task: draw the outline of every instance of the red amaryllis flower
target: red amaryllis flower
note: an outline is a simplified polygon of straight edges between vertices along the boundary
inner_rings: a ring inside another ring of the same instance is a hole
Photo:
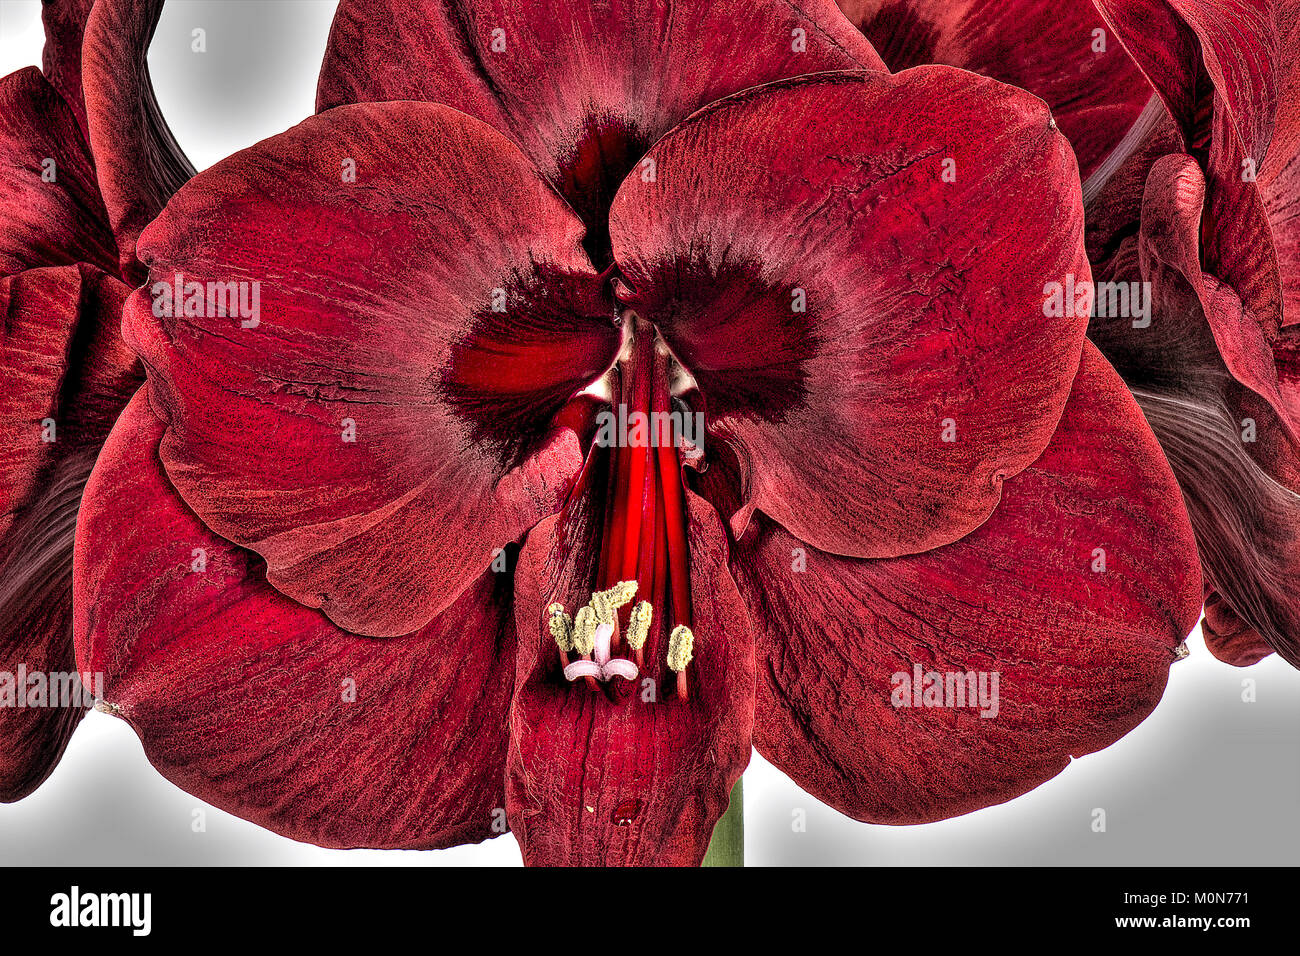
[[[1204,631],[1209,649],[1224,661],[1245,666],[1274,651],[1300,667],[1300,610],[1292,582],[1300,572],[1300,456],[1293,327],[1300,318],[1300,93],[1300,8],[1289,0],[1161,0],[1060,4],[1031,0],[1002,4],[840,0],[846,13],[877,45],[893,70],[928,61],[961,66],[1024,86],[1052,103],[1079,156],[1098,307],[1089,332],[1135,392],[1179,479],[1195,526],[1206,582]],[[1137,296],[1143,311],[1107,308]]]
[[[1179,476],[1197,532],[1206,576],[1206,643],[1217,657],[1238,665],[1251,664],[1273,651],[1300,668],[1300,610],[1294,582],[1300,570],[1300,415],[1296,327],[1300,317],[1300,6],[1289,0],[1236,3],[1190,0],[1176,4],[1100,4],[1159,94],[1176,136],[1172,148],[1151,151],[1132,164],[1146,171],[1138,232],[1123,241],[1109,270],[1122,280],[1139,277],[1152,285],[1152,327],[1142,330],[1111,321],[1094,333],[1129,377]]]
[[[0,191],[0,341],[0,594],[0,741],[0,800],[15,800],[32,791],[53,768],[84,711],[71,635],[71,584],[73,537],[82,489],[100,447],[117,415],[143,379],[137,358],[124,346],[119,333],[121,305],[142,272],[131,251],[131,229],[122,204],[133,205],[138,227],[160,209],[165,196],[155,167],[147,164],[131,177],[111,181],[102,197],[86,131],[104,133],[96,118],[97,97],[90,96],[89,115],[82,94],[82,33],[92,3],[57,1],[43,7],[47,36],[44,72],[31,67],[0,79],[0,164],[7,170]],[[131,38],[115,32],[114,52],[91,57],[86,71],[100,78],[100,92],[130,72],[113,59],[130,55]],[[146,149],[160,157],[169,141],[135,123],[114,121],[110,133],[121,149]],[[155,202],[141,197],[151,188]]]
[[[1046,316],[1044,285],[1088,276],[1076,161],[1042,102],[1012,87],[950,68],[843,72],[875,57],[824,4],[644,1],[597,13],[586,5],[421,4],[415,9],[343,2],[321,84],[323,113],[194,177],[139,238],[150,279],[127,303],[123,329],[149,376],[115,427],[91,478],[79,527],[75,587],[79,661],[105,674],[107,706],[132,723],[161,772],[206,800],[288,835],[331,846],[438,847],[514,830],[527,863],[697,863],[753,745],[816,796],[862,820],[919,823],[1017,796],[1126,732],[1154,706],[1200,605],[1193,537],[1173,476],[1128,389],[1084,337],[1087,315]],[[998,682],[986,706],[929,706],[933,673],[943,688]],[[706,421],[690,442],[668,441],[656,423]]]

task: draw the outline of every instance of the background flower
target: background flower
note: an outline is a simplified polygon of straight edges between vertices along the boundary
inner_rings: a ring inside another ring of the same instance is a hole
[[[1098,282],[1145,292],[1152,315],[1137,323],[1129,313],[1096,316],[1089,333],[1131,385],[1178,475],[1197,533],[1205,573],[1207,644],[1219,658],[1244,667],[1277,650],[1292,666],[1300,666],[1300,615],[1293,583],[1300,571],[1300,507],[1293,337],[1289,331],[1300,310],[1300,113],[1294,105],[1300,90],[1300,8],[1289,0],[1152,0],[1061,4],[1030,0],[995,5],[924,0],[839,0],[844,13],[876,44],[892,70],[928,61],[956,65],[1022,85],[1051,103],[1081,162],[1090,254]]]

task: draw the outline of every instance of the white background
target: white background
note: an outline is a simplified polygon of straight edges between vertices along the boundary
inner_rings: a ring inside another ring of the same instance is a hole
[[[1300,863],[1300,674],[1274,658],[1242,671],[1219,663],[1206,652],[1198,630],[1189,640],[1192,657],[1174,665],[1165,698],[1150,718],[1113,747],[1073,762],[1061,775],[1022,798],[954,820],[917,827],[884,827],[858,823],[813,800],[757,755],[745,775],[746,851],[748,864],[1241,864]],[[509,835],[481,845],[434,852],[327,850],[287,840],[206,805],[168,783],[152,769],[128,725],[94,712],[82,724],[57,770],[34,795],[14,805],[0,805],[0,863],[518,865],[518,849]],[[313,111],[316,78],[335,4],[324,0],[170,0],[148,56],[160,105],[179,142],[199,169],[302,120]],[[40,0],[0,0],[0,76],[41,60]],[[207,29],[207,53],[191,53],[189,32],[197,25]],[[1091,832],[1091,811],[1106,809],[1108,832]],[[206,808],[207,832],[191,832],[192,811]],[[1242,680],[1256,681],[1258,701],[1242,702]],[[796,810],[807,811],[807,832],[795,832],[791,824]]]

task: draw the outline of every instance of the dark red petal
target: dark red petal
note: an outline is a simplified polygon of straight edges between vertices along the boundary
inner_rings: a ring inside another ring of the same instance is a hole
[[[1268,155],[1260,170],[1258,182],[1272,234],[1283,288],[1285,327],[1300,326],[1300,1],[1287,0],[1280,4],[1278,13],[1281,38],[1279,61],[1282,65],[1277,122]],[[1284,338],[1285,377],[1293,382],[1299,379],[1300,360],[1296,357],[1300,351],[1293,332]]]
[[[1267,151],[1278,101],[1278,23],[1273,14],[1278,0],[1095,0],[1095,5],[1118,32],[1133,59],[1144,70],[1192,141],[1198,103],[1198,66],[1202,63],[1214,88],[1225,98],[1227,109],[1248,156],[1262,159]]]
[[[511,144],[488,127],[445,106],[404,102],[339,108],[229,158],[190,181],[140,239],[151,282],[128,302],[124,330],[149,367],[152,405],[169,426],[162,460],[181,495],[214,531],[265,556],[272,585],[356,633],[384,636],[408,633],[426,624],[487,568],[495,552],[559,507],[582,460],[573,432],[548,426],[568,398],[606,371],[620,347],[613,306],[581,248],[582,225]],[[242,282],[248,308],[238,315],[157,317],[177,274],[187,283]],[[341,181],[346,162],[355,162],[356,183]],[[258,315],[250,306],[258,282]]]
[[[1171,366],[1168,348],[1197,347],[1192,337],[1207,321],[1222,359],[1236,380],[1248,385],[1269,402],[1293,433],[1300,422],[1289,393],[1280,387],[1273,352],[1261,326],[1255,322],[1236,290],[1202,268],[1200,254],[1207,183],[1198,164],[1189,156],[1178,154],[1164,157],[1152,166],[1144,194],[1138,263],[1142,279],[1151,282],[1153,311],[1161,313],[1161,324],[1153,330],[1134,328],[1129,318],[1094,323],[1090,332],[1127,377],[1166,365],[1169,375],[1177,376],[1180,370]],[[1199,361],[1199,355],[1183,354],[1184,361]]]
[[[1205,617],[1202,623],[1202,630],[1207,648],[1218,659],[1233,666],[1244,667],[1253,665],[1273,653],[1273,648],[1252,628],[1238,616],[1216,591],[1206,595]]]
[[[75,114],[84,138],[86,134],[86,120],[81,78],[82,43],[87,22],[94,0],[43,0],[42,18],[46,35],[46,42],[43,53],[43,71]]]
[[[1026,89],[1051,105],[1054,118],[1074,146],[1083,178],[1089,176],[1118,145],[1141,112],[1153,91],[1118,39],[1108,33],[1098,38],[1096,31],[1106,28],[1102,18],[1087,0],[997,0],[837,0],[850,21],[861,29],[893,71],[934,62],[966,69]]]
[[[348,103],[410,99],[445,103],[484,121],[510,136],[588,223],[590,248],[601,249],[607,207],[618,185],[653,142],[695,110],[732,92],[776,79],[832,69],[884,68],[870,45],[845,22],[830,0],[615,0],[611,3],[520,3],[501,0],[342,0],[335,18],[318,90],[320,110]]]
[[[584,494],[570,510],[538,524],[522,548],[516,579],[516,619],[520,634],[517,684],[510,717],[511,734],[506,808],[527,865],[698,865],[707,849],[713,827],[727,806],[729,791],[749,760],[755,674],[750,626],[726,565],[726,534],[715,512],[701,499],[687,491],[695,651],[687,672],[692,694],[686,703],[675,696],[675,675],[666,668],[662,631],[645,646],[646,667],[633,687],[616,678],[624,693],[604,693],[563,679],[557,646],[545,626],[547,606],[557,600],[573,612],[590,594],[601,516]]]
[[[654,323],[701,386],[712,431],[741,448],[748,500],[803,540],[835,553],[875,557],[925,550],[959,538],[986,519],[1000,497],[1002,480],[1035,460],[1052,436],[1077,366],[1087,315],[1046,317],[1048,282],[1088,281],[1077,170],[1068,142],[1051,126],[1046,106],[1022,91],[949,67],[921,67],[898,74],[836,73],[785,81],[740,94],[697,114],[654,146],[657,179],[649,184],[634,174],[622,185],[610,215],[616,260],[629,285],[624,302]]]
[[[0,79],[0,165],[7,169],[0,183],[0,276],[12,275],[25,269],[87,262],[117,273],[117,252],[98,191],[92,158],[71,109],[36,68],[30,67]]]
[[[127,290],[120,282],[86,265],[30,270],[0,280],[0,432],[5,441],[0,450],[0,673],[8,675],[69,675],[75,671],[71,630],[73,537],[82,487],[111,423],[141,378],[135,360],[118,338],[118,318]],[[0,705],[0,800],[15,800],[34,790],[54,767],[84,710],[79,699],[39,708]]]
[[[1272,355],[1254,323],[1237,321],[1233,338],[1223,336],[1225,322],[1211,323],[1206,315],[1242,316],[1242,306],[1232,290],[1201,270],[1198,257],[1205,186],[1198,165],[1186,155],[1170,155],[1154,165],[1147,185],[1138,248],[1105,277],[1108,281],[1148,283],[1151,293],[1150,324],[1137,328],[1128,316],[1093,319],[1089,335],[1115,364],[1136,395],[1179,480],[1196,533],[1207,589],[1217,590],[1226,607],[1291,661],[1300,661],[1300,608],[1294,583],[1300,573],[1300,498],[1291,490],[1300,486],[1294,440],[1274,407],[1287,405],[1285,396],[1274,383],[1270,404],[1237,382],[1244,374],[1267,375]],[[1224,634],[1239,631],[1236,626],[1219,622]]]
[[[1297,453],[1273,412],[1258,397],[1237,385],[1221,366],[1217,376],[1208,360],[1203,367],[1185,369],[1180,386],[1137,390],[1137,396],[1178,477],[1196,533],[1208,595],[1206,599],[1206,641],[1217,657],[1230,663],[1250,664],[1274,649],[1291,664],[1300,668],[1300,600],[1295,587],[1300,571],[1300,484],[1271,471],[1267,462],[1258,461],[1254,441],[1282,443],[1293,462]]]
[[[1139,225],[1145,185],[1152,166],[1166,155],[1181,152],[1183,147],[1180,131],[1160,99],[1153,95],[1144,111],[1121,143],[1083,184],[1086,231],[1086,249],[1097,281],[1102,281],[1103,274],[1115,268],[1114,260],[1123,245],[1134,241]]]
[[[1272,350],[1260,325],[1251,316],[1238,291],[1201,269],[1203,214],[1207,186],[1199,165],[1187,155],[1170,155],[1154,165],[1147,182],[1142,217],[1143,275],[1158,283],[1157,270],[1169,270],[1188,284],[1201,304],[1223,359],[1237,380],[1253,387],[1284,416],[1289,412],[1287,398],[1280,390]],[[1267,235],[1256,246],[1269,244]]]
[[[1288,328],[1300,325],[1300,140],[1277,175],[1261,185],[1266,213],[1270,224],[1283,290],[1284,323]],[[1300,377],[1294,373],[1300,362],[1295,362],[1295,355],[1300,350],[1295,347],[1293,333],[1286,337],[1283,347],[1290,373],[1287,378],[1293,381]],[[1300,88],[1295,98],[1300,101]]]
[[[87,25],[83,51],[82,77],[90,137],[101,189],[120,252],[121,273],[133,281],[143,280],[144,271],[136,259],[136,242],[142,230],[159,213],[175,191],[195,172],[170,132],[156,102],[149,75],[147,53],[165,0],[97,0]]]
[[[1072,758],[1106,747],[1140,722],[1159,701],[1178,648],[1199,615],[1201,588],[1191,528],[1178,502],[1178,487],[1149,428],[1121,380],[1092,347],[1087,345],[1071,399],[1052,444],[1034,465],[1006,482],[1003,501],[986,524],[953,545],[921,555],[882,561],[856,561],[816,552],[768,521],[736,548],[732,564],[756,628],[760,674],[754,746],[811,794],[857,819],[896,824],[934,821],[1010,799],[1057,775]],[[917,707],[896,675],[913,676],[918,665],[925,672],[985,674],[985,706]],[[997,711],[992,713],[992,674],[998,674]]]
[[[87,266],[68,266],[35,270],[0,279],[0,340],[5,345],[0,365],[0,435],[4,436],[4,454],[0,458],[0,535],[4,535],[17,514],[42,494],[43,472],[64,457],[84,449],[96,451],[141,378],[137,361],[120,339],[118,332],[122,304],[129,291],[117,280]]]
[[[340,631],[318,612],[293,603],[266,584],[256,557],[215,536],[185,506],[167,481],[155,452],[164,427],[151,415],[142,389],[117,424],[88,483],[76,545],[77,653],[82,670],[103,675],[105,708],[128,721],[140,737],[150,760],[169,780],[207,802],[291,838],[333,847],[432,848],[485,839],[504,830],[503,775],[506,748],[505,715],[513,678],[514,639],[509,575],[481,574],[454,605],[415,635],[381,642]]]
[[[1207,313],[1218,337],[1234,336],[1248,324],[1259,328],[1249,337],[1274,340],[1285,321],[1278,261],[1256,177],[1278,164],[1268,153],[1278,118],[1279,93],[1286,85],[1282,74],[1293,71],[1300,44],[1296,42],[1294,4],[1270,0],[1097,0],[1098,6],[1120,34],[1130,52],[1160,92],[1183,131],[1187,148],[1203,166],[1206,177],[1206,219],[1200,258],[1207,271],[1230,286],[1246,310],[1222,316],[1214,309]],[[1239,379],[1265,396],[1276,389],[1276,375],[1270,370],[1262,377],[1238,367],[1231,355],[1228,362]]]

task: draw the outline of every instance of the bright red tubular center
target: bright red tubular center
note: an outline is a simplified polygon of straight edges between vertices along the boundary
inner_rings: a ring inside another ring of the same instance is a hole
[[[675,362],[653,325],[630,310],[623,317],[631,336],[611,374],[611,411],[603,416],[594,441],[607,450],[605,510],[594,586],[597,594],[624,582],[636,582],[635,596],[616,609],[610,653],[620,655],[626,642],[639,670],[644,667],[644,647],[647,629],[660,629],[667,635],[692,626],[692,617],[685,500],[677,448],[679,441],[689,451],[700,439],[685,412],[674,409],[670,385]],[[674,667],[670,652],[670,664],[677,673],[677,695],[684,699],[689,696],[685,665]],[[629,630],[634,612],[644,601],[653,623]]]

